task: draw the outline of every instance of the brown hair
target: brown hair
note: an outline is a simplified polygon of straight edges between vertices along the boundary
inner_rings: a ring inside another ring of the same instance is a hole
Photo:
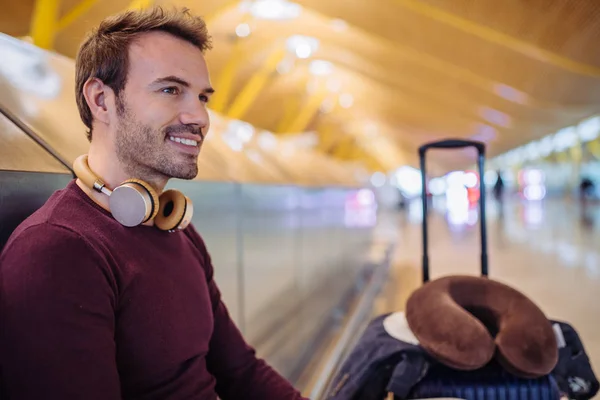
[[[166,32],[193,44],[203,52],[211,48],[211,40],[204,21],[200,17],[192,16],[187,8],[178,10],[166,11],[159,7],[154,7],[146,10],[129,11],[104,19],[97,28],[92,31],[79,49],[76,60],[76,100],[81,119],[88,129],[87,137],[91,142],[92,134],[92,123],[93,117],[83,93],[83,86],[88,79],[95,77],[99,79],[113,90],[118,99],[119,93],[125,87],[129,65],[128,56],[129,46],[136,37],[143,33],[153,31],[161,31]]]

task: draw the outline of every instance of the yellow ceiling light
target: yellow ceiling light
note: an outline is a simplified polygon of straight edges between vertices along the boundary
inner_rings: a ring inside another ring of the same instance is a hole
[[[487,107],[480,107],[480,116],[484,118],[487,121],[498,126],[505,127],[510,127],[512,123],[510,116],[498,110]]]
[[[274,134],[265,130],[258,135],[258,143],[260,147],[264,150],[272,150],[276,148],[277,146],[277,140]]]
[[[527,94],[512,87],[504,84],[498,83],[493,84],[493,89],[496,94],[505,99],[513,102],[519,104],[526,105],[530,103],[530,100]]]
[[[302,7],[295,3],[285,0],[257,0],[253,1],[243,1],[240,5],[240,10],[243,12],[248,12],[257,19],[276,20],[286,20],[298,18],[302,12]]]
[[[252,138],[254,134],[254,127],[250,124],[246,122],[238,120],[231,120],[226,129],[222,135],[222,139],[235,151],[242,151],[245,144],[249,143]]]
[[[283,75],[288,73],[293,69],[295,62],[295,57],[291,56],[290,57],[289,54],[284,57],[284,59],[277,65],[276,69],[279,74]]]
[[[325,113],[329,113],[333,111],[335,107],[335,102],[334,98],[330,97],[326,97],[328,98],[324,99],[319,108],[320,112]]]
[[[290,52],[295,54],[298,58],[303,59],[307,59],[318,50],[319,46],[319,40],[313,37],[306,36],[302,35],[293,35],[288,38],[286,42],[286,47]]]
[[[354,99],[352,95],[348,93],[342,93],[339,98],[339,103],[341,107],[346,109],[351,108],[354,102]]]
[[[318,76],[322,76],[331,74],[333,71],[333,65],[331,62],[322,60],[313,60],[310,64],[309,66],[309,70],[311,74]]]
[[[597,116],[592,118],[585,120],[579,124],[577,128],[580,139],[583,142],[588,142],[594,140],[600,136],[600,117]]]
[[[469,137],[473,140],[482,141],[480,142],[488,143],[496,139],[498,133],[496,129],[488,125],[484,124],[478,124],[477,129],[477,133]]]
[[[554,151],[558,152],[563,151],[577,144],[578,140],[577,133],[575,127],[568,127],[562,129],[554,135],[553,140],[554,147]]]
[[[366,123],[364,127],[364,131],[363,131],[366,136],[368,136],[372,137],[377,135],[379,130],[377,125],[374,121],[370,121]]]
[[[326,86],[329,91],[333,93],[337,93],[341,90],[342,84],[342,82],[336,77],[332,77],[327,80]]]
[[[320,90],[320,83],[318,80],[314,79],[310,79],[306,84],[306,92],[310,95],[312,95],[316,93]]]
[[[332,20],[330,24],[333,29],[337,32],[343,32],[347,30],[348,29],[348,25],[346,21],[338,18],[336,18]]]
[[[246,23],[242,23],[237,26],[235,31],[237,36],[240,37],[246,37],[250,35],[251,31],[250,25]]]
[[[382,187],[387,181],[387,177],[384,173],[380,171],[375,171],[377,172],[373,173],[370,179],[371,184],[376,187]]]
[[[552,136],[547,136],[539,141],[539,152],[543,158],[544,157],[547,156],[551,154],[553,150],[553,143]]]

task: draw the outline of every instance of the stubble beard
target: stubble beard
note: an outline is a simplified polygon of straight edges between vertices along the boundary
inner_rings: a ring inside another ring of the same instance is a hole
[[[163,181],[174,178],[190,180],[196,177],[198,173],[197,157],[177,153],[164,141],[168,140],[165,131],[157,131],[137,120],[129,108],[128,108],[119,97],[117,107],[117,113],[120,119],[116,135],[116,156],[126,172],[130,177],[144,180],[148,182]],[[185,160],[186,156],[190,159]]]

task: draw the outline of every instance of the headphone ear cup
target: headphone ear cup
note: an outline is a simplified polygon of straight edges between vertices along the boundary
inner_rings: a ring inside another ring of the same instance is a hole
[[[156,227],[161,230],[166,231],[177,229],[185,229],[191,221],[193,212],[193,205],[190,199],[182,193],[176,190],[171,189],[162,193],[160,197],[160,205],[158,213],[154,221]]]
[[[114,217],[122,224],[129,227],[135,226],[148,221],[155,217],[159,209],[158,197],[156,193],[148,183],[138,179],[130,179],[125,181],[113,190],[109,198],[110,210]]]

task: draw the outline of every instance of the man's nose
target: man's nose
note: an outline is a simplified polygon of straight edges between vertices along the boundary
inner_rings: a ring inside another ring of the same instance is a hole
[[[181,113],[180,117],[182,124],[189,125],[195,125],[202,129],[204,129],[208,124],[209,115],[205,104],[198,101],[196,104],[190,104],[183,113]]]

